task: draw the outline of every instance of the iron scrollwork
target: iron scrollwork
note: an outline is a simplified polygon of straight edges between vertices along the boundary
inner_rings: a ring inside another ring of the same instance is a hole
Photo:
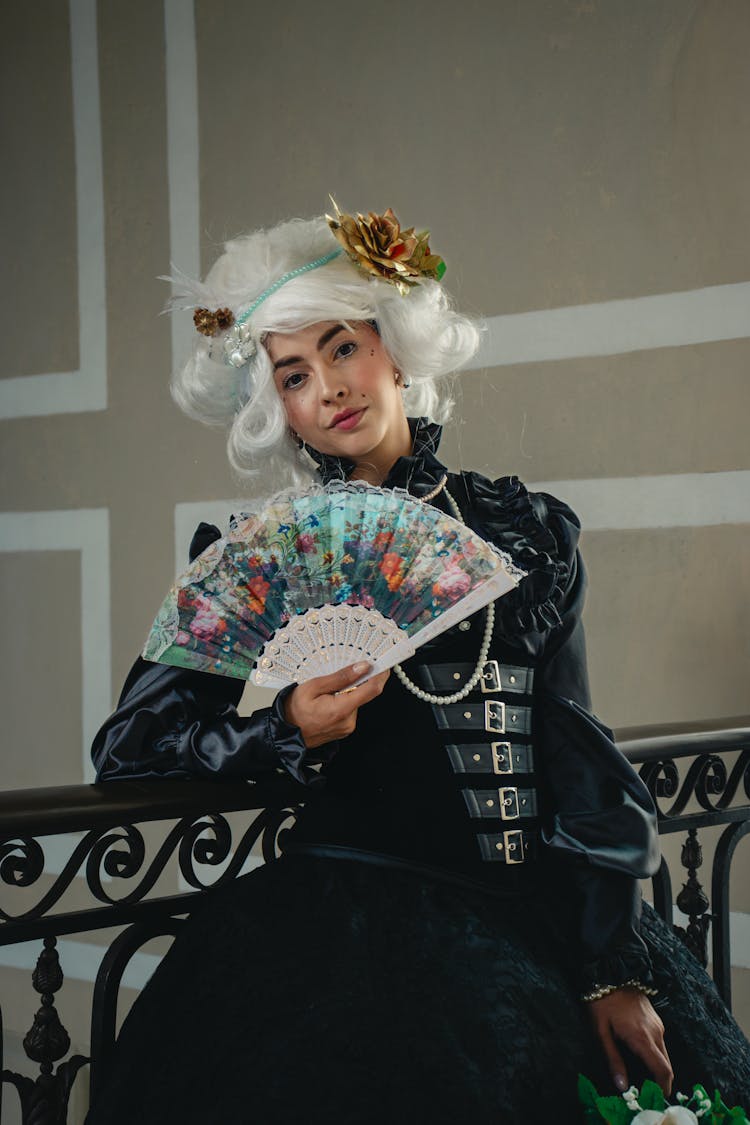
[[[59,901],[83,866],[87,885],[94,899],[108,906],[131,906],[144,901],[173,857],[177,857],[180,873],[190,887],[200,891],[227,882],[237,875],[255,844],[260,840],[264,860],[269,861],[278,855],[278,834],[285,821],[295,816],[296,810],[291,807],[283,809],[262,809],[234,845],[232,829],[224,814],[214,813],[182,818],[170,830],[147,866],[144,836],[137,826],[129,824],[103,830],[92,829],[78,842],[60,874],[36,903],[15,915],[0,907],[0,917],[5,923],[43,919]],[[20,837],[0,844],[0,881],[13,887],[31,888],[40,878],[46,865],[43,845],[33,837]],[[207,881],[198,869],[202,866],[220,866],[232,855],[225,871],[212,881]],[[137,879],[124,896],[113,893],[105,886],[106,877],[118,886]]]
[[[98,1038],[92,1042],[92,1058],[101,1061],[114,1040],[117,993],[126,962],[145,940],[158,933],[175,935],[181,923],[176,914],[189,913],[195,893],[233,880],[258,842],[265,863],[279,855],[279,836],[285,824],[296,816],[297,808],[293,803],[260,809],[235,843],[229,821],[221,811],[180,817],[167,833],[150,862],[141,827],[132,822],[89,829],[75,845],[61,872],[33,905],[17,912],[0,908],[0,916],[8,931],[43,936],[43,946],[31,981],[41,996],[41,1005],[22,1043],[27,1057],[40,1066],[36,1079],[3,1069],[2,1084],[14,1086],[20,1099],[23,1125],[58,1125],[66,1119],[68,1099],[76,1075],[90,1058],[77,1054],[60,1063],[70,1049],[70,1039],[55,1008],[55,994],[62,987],[63,977],[54,932],[63,917],[66,933],[124,921],[131,923],[106,954],[96,982],[94,1012]],[[38,837],[24,832],[0,842],[0,882],[11,888],[33,889],[45,871],[44,836],[50,833],[40,832]],[[97,907],[67,915],[53,912],[74,879],[82,874]],[[193,891],[168,898],[148,897],[164,870],[175,857],[184,881]],[[201,869],[225,866],[218,876],[208,880]],[[145,805],[144,819],[156,819]],[[126,889],[126,893],[117,895],[112,885]],[[251,811],[236,803],[236,811]]]
[[[663,821],[683,815],[691,799],[696,799],[702,809],[710,813],[723,813],[732,807],[741,787],[745,797],[750,801],[750,747],[740,753],[732,769],[728,772],[725,760],[716,753],[699,754],[689,766],[684,779],[680,783],[680,771],[677,762],[685,759],[666,758],[645,762],[640,771],[640,775],[656,803]],[[662,803],[666,800],[671,800],[671,804],[665,808]]]

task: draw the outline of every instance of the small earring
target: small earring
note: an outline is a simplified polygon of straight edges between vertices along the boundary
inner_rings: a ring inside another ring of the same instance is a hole
[[[404,390],[408,389],[411,384],[405,381],[402,376],[400,372],[394,371],[396,385],[401,387]]]
[[[289,433],[291,438],[296,444],[299,449],[304,449],[304,442],[296,432],[290,426]]]

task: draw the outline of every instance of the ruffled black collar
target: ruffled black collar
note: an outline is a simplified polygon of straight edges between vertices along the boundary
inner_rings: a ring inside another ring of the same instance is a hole
[[[403,488],[418,498],[432,491],[448,471],[436,456],[442,433],[442,426],[429,422],[427,418],[408,418],[413,443],[412,454],[400,458],[395,462],[382,486],[386,488]],[[316,463],[318,472],[324,484],[337,480],[347,480],[356,466],[353,461],[321,453],[308,446],[307,451]]]

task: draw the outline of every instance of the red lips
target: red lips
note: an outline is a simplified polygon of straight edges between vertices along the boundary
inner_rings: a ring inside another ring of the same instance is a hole
[[[366,409],[365,407],[357,409],[349,408],[335,415],[331,423],[329,428],[334,428],[341,425],[345,428],[351,428],[347,424],[351,418],[350,426],[354,426]]]

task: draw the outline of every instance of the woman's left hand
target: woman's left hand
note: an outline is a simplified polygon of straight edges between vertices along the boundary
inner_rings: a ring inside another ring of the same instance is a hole
[[[629,1086],[625,1065],[617,1045],[618,1041],[622,1042],[646,1065],[654,1079],[661,1087],[665,1095],[670,1095],[674,1075],[664,1041],[664,1026],[647,996],[637,990],[625,987],[587,1004],[595,1029],[604,1049],[615,1086],[622,1092]]]

